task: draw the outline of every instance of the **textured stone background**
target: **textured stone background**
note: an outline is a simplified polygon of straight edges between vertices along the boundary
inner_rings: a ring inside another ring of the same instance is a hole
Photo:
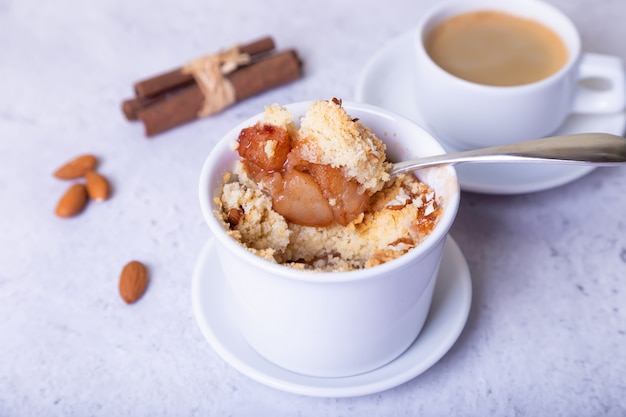
[[[495,196],[464,193],[453,234],[469,263],[474,287],[473,307],[464,333],[445,357],[421,376],[394,389],[369,396],[343,399],[310,398],[278,391],[255,382],[229,366],[206,344],[191,310],[191,278],[195,262],[210,233],[201,216],[196,191],[199,170],[213,144],[236,124],[263,110],[262,105],[332,97],[353,99],[356,79],[369,58],[389,41],[411,29],[423,10],[435,1],[228,1],[75,1],[0,0],[0,416],[125,416],[156,415],[282,416],[411,415],[624,416],[626,405],[626,167],[597,170],[575,182],[548,191],[516,196]],[[254,39],[270,33],[281,49],[296,47],[306,64],[303,80],[247,100],[221,114],[146,140],[141,125],[127,123],[118,109],[122,100],[132,95],[132,82],[235,43]],[[91,204],[81,216],[63,221],[52,214],[57,200],[68,185],[50,175],[59,164],[86,151],[101,157],[100,171],[113,182],[113,198],[102,204]],[[586,50],[626,57],[623,0],[551,0],[579,25]],[[152,272],[147,294],[136,305],[126,306],[117,295],[117,277],[123,265],[132,258],[144,261]]]

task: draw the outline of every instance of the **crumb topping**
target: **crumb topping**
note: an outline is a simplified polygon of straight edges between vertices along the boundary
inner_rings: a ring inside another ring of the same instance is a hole
[[[221,195],[216,201],[218,208],[216,215],[221,219],[228,234],[254,253],[271,261],[298,269],[321,271],[347,271],[375,266],[397,258],[419,245],[436,225],[442,211],[441,203],[434,190],[409,173],[390,178],[386,170],[390,163],[386,160],[384,144],[368,129],[349,116],[338,101],[316,101],[307,111],[298,128],[287,110],[277,105],[267,106],[263,121],[242,131],[237,150],[241,157],[231,175],[225,176]],[[365,200],[366,206],[345,207],[351,197],[360,204]],[[305,201],[302,205],[292,204],[293,200]],[[322,224],[307,221],[324,219]],[[344,194],[349,187],[352,194]],[[277,140],[273,135],[278,132]]]

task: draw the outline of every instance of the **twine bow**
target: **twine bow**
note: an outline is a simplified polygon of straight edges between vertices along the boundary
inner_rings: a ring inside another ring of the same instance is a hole
[[[231,73],[240,67],[249,64],[251,59],[249,54],[240,52],[239,45],[225,50],[221,51],[216,54],[209,55],[201,57],[190,62],[183,67],[182,71],[193,76],[201,90],[205,99],[202,107],[198,113],[198,117],[205,117],[214,114],[235,103],[236,99],[235,89],[232,84],[225,76]]]

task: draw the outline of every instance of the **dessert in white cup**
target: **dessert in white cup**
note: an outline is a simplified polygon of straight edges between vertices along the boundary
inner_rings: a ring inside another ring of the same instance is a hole
[[[434,190],[440,200],[441,211],[436,225],[418,245],[400,257],[370,268],[339,272],[312,272],[281,265],[256,255],[230,236],[222,220],[215,213],[222,209],[217,204],[222,191],[225,174],[233,170],[240,156],[232,147],[242,130],[262,119],[263,113],[234,128],[220,141],[208,157],[202,170],[199,187],[200,202],[203,214],[216,240],[221,267],[236,295],[239,321],[244,336],[259,354],[280,366],[298,373],[326,377],[355,375],[380,367],[400,355],[417,337],[426,319],[447,234],[456,215],[459,199],[459,190],[454,168],[440,167],[418,172],[416,176]],[[373,131],[387,146],[387,155],[393,160],[443,153],[443,149],[427,132],[413,123],[390,112],[371,106],[344,102],[343,106],[348,114]],[[303,116],[312,102],[285,105],[296,119]]]

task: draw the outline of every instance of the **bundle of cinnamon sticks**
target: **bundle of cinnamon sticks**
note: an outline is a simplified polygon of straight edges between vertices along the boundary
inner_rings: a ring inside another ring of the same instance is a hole
[[[122,110],[129,121],[139,120],[144,124],[146,137],[150,137],[198,118],[207,100],[211,100],[203,90],[194,76],[182,67],[134,83],[135,97],[123,101]],[[249,61],[224,76],[234,91],[235,103],[257,94],[293,81],[302,76],[302,64],[295,50],[290,50],[274,53],[275,43],[270,36],[237,47],[238,51],[249,56]]]

